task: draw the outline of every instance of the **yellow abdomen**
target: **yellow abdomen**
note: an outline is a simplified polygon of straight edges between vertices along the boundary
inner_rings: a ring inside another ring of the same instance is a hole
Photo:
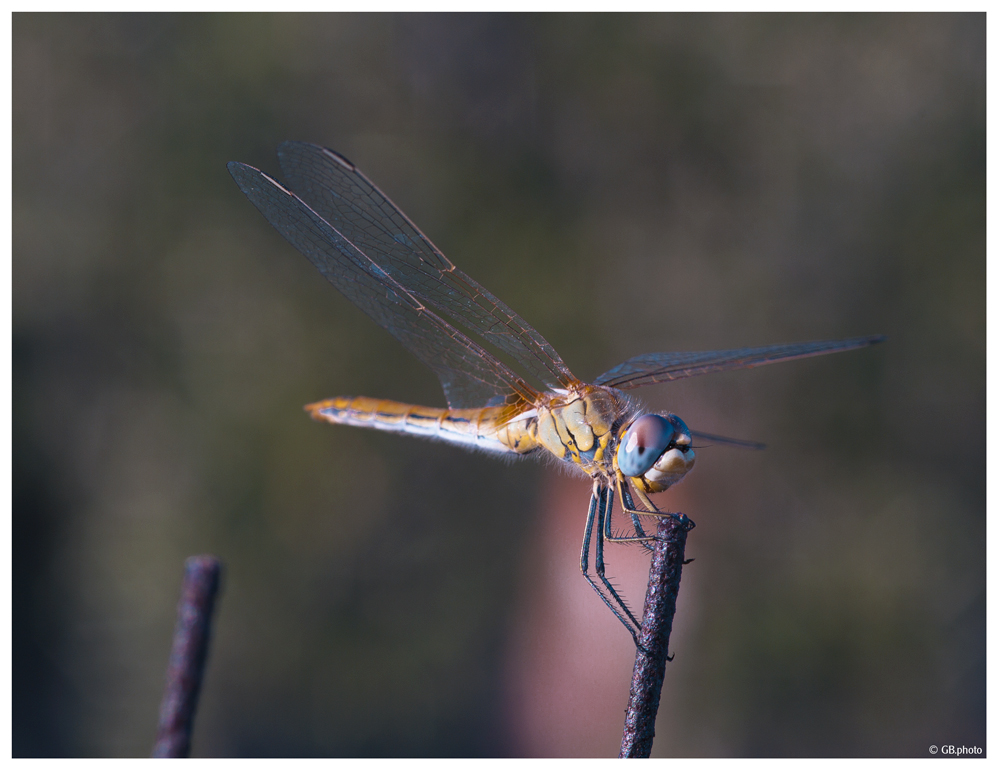
[[[518,451],[499,440],[496,422],[504,407],[490,407],[478,409],[444,409],[414,405],[388,400],[381,400],[364,397],[339,397],[308,405],[304,407],[314,419],[393,432],[405,433],[495,452],[507,453]]]
[[[543,393],[537,403],[474,409],[443,409],[362,397],[339,397],[305,406],[313,419],[424,437],[498,453],[524,455],[542,449],[592,475],[607,475],[611,470],[610,451],[615,444],[619,428],[634,414],[635,406],[621,393],[608,388],[586,386],[577,392]]]

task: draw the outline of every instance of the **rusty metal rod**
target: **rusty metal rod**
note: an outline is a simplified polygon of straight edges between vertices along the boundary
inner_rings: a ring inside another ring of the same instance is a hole
[[[166,677],[166,686],[160,709],[158,732],[152,754],[153,758],[185,758],[189,756],[194,715],[202,682],[210,632],[212,614],[220,582],[221,562],[210,554],[187,558],[181,597],[178,607],[178,615]]]
[[[636,656],[619,758],[650,758],[655,732],[655,724],[668,656],[669,642],[681,577],[687,534],[696,525],[683,514],[660,519],[656,533],[656,546],[652,559]]]

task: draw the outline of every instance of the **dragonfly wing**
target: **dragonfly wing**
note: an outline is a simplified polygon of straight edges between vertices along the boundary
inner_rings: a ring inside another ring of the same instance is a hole
[[[349,161],[329,149],[302,142],[283,142],[278,151],[281,167],[289,187],[340,234],[368,256],[419,301],[456,325],[470,331],[512,358],[527,372],[551,388],[567,388],[578,382],[548,342],[505,304],[453,265],[391,201]]]
[[[765,450],[767,446],[763,443],[726,437],[695,430],[689,431],[693,437],[699,439],[715,444],[723,445],[741,449],[758,450]]]
[[[430,309],[382,267],[375,258],[345,236],[294,194],[263,172],[241,163],[228,163],[229,171],[241,189],[274,227],[294,246],[305,255],[338,290],[389,332],[438,375],[450,406],[456,408],[532,400],[534,391],[502,363]]]
[[[754,367],[779,362],[860,348],[881,342],[886,338],[882,336],[868,336],[834,341],[821,341],[719,351],[658,353],[634,357],[606,372],[595,380],[593,384],[623,389],[630,389],[649,384],[671,381],[713,372]]]

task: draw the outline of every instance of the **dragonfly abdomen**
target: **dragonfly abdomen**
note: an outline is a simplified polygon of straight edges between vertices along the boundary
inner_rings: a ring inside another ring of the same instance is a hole
[[[498,439],[496,425],[500,409],[493,408],[449,410],[365,397],[339,397],[308,405],[304,408],[316,420],[406,434],[443,441],[469,448],[476,448],[491,452],[509,453],[517,451]]]

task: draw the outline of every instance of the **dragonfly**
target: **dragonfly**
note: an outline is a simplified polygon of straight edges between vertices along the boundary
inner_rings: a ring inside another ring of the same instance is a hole
[[[553,457],[592,479],[592,494],[586,519],[580,562],[584,578],[637,642],[640,623],[605,573],[605,543],[639,543],[651,550],[654,537],[644,530],[642,519],[682,515],[659,509],[648,496],[667,490],[688,475],[695,462],[694,439],[746,448],[762,448],[760,444],[694,431],[673,412],[649,412],[628,391],[641,386],[866,347],[884,340],[883,335],[713,351],[652,353],[631,358],[586,384],[574,376],[551,345],[512,309],[450,262],[413,222],[351,162],[340,154],[312,143],[284,141],[277,150],[285,184],[252,166],[233,161],[226,167],[242,191],[278,232],[311,262],[331,284],[387,331],[439,377],[448,406],[437,408],[366,397],[334,397],[304,407],[314,420],[412,435],[503,455]],[[633,524],[633,531],[615,532],[612,521],[615,499]],[[499,358],[500,354],[520,368],[519,374]],[[590,545],[595,542],[595,557],[590,569]],[[535,388],[523,375],[544,386]]]

